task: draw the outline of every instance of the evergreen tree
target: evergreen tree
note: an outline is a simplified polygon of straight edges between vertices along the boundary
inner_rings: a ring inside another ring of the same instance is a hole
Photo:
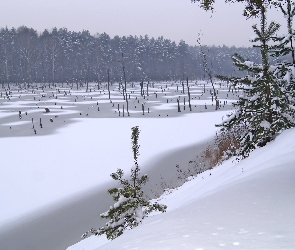
[[[131,171],[131,175],[129,180],[124,178],[124,173],[122,169],[118,169],[116,173],[112,173],[110,177],[119,182],[120,186],[119,188],[113,188],[108,191],[116,203],[107,211],[100,216],[109,220],[104,226],[98,230],[92,229],[83,235],[82,238],[86,238],[89,234],[100,235],[105,234],[108,239],[112,240],[123,234],[124,230],[133,228],[139,225],[146,216],[153,211],[165,212],[167,207],[157,203],[153,203],[146,198],[142,189],[142,186],[146,184],[148,180],[148,175],[140,175],[140,168],[138,164],[139,148],[138,139],[139,141],[139,129],[138,126],[132,128],[132,136],[131,134],[133,156],[134,160],[134,165]]]
[[[13,58],[12,54],[13,50],[13,46],[14,38],[13,33],[9,31],[7,27],[4,29],[3,27],[0,31],[0,62],[2,70],[0,74],[3,83],[4,82],[5,82],[9,84],[10,81],[13,76],[13,61],[12,63]]]
[[[259,46],[261,52],[262,64],[256,64],[252,62],[244,60],[241,56],[237,55],[233,56],[233,63],[241,70],[245,70],[252,73],[252,76],[248,75],[241,78],[234,77],[226,79],[233,81],[235,86],[240,88],[243,92],[235,105],[235,110],[226,121],[219,125],[227,129],[240,130],[239,139],[241,143],[241,147],[236,154],[242,157],[246,157],[255,148],[264,146],[268,142],[274,139],[275,135],[279,133],[283,130],[294,126],[294,107],[292,103],[292,96],[291,92],[287,90],[285,81],[279,74],[280,68],[274,65],[270,65],[269,58],[269,54],[274,48],[268,44],[272,41],[277,41],[276,33],[280,26],[272,21],[267,28],[266,15],[266,6],[263,2],[259,1],[260,13],[260,29],[255,25],[252,27],[256,35],[252,40],[254,42],[260,42]]]
[[[281,59],[283,56],[285,60],[277,64],[278,68],[277,70],[277,74],[283,81],[286,86],[286,90],[290,93],[289,94],[293,95],[293,102],[295,102],[295,60],[294,39],[293,22],[293,18],[295,14],[295,3],[290,0],[286,0],[284,6],[282,3],[278,3],[277,5],[283,14],[286,19],[287,29],[288,33],[284,35],[277,38],[279,42],[277,46],[274,47],[272,51],[272,55],[276,57]]]
[[[251,17],[256,17],[260,15],[261,11],[260,5],[262,4],[266,6],[277,6],[283,0],[224,0],[225,3],[237,3],[235,2],[241,3],[245,3],[244,16]],[[191,2],[196,3],[196,2],[199,3],[200,7],[204,9],[205,10],[214,10],[214,6],[215,0],[191,0]]]
[[[0,29],[0,80],[2,85],[12,83],[26,83],[35,82],[47,84],[55,83],[76,83],[77,85],[89,82],[98,82],[107,81],[109,70],[111,81],[119,81],[123,79],[122,68],[122,52],[124,56],[124,62],[127,82],[134,81],[180,80],[189,77],[189,79],[200,79],[203,75],[199,47],[188,46],[183,40],[178,44],[162,37],[156,39],[147,37],[122,37],[116,36],[112,39],[105,33],[93,36],[87,31],[77,32],[69,32],[66,28],[47,30],[39,34],[35,30],[25,27],[21,27],[17,29]],[[208,60],[208,65],[212,65],[212,72],[229,76],[233,74],[233,66],[229,54],[233,54],[231,50],[236,50],[242,55],[257,63],[257,50],[246,48],[233,48],[210,46],[202,46]]]

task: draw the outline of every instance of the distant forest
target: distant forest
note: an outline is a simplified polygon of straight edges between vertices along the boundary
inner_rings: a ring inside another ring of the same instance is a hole
[[[202,50],[206,55],[207,64],[213,75],[218,74],[228,76],[234,75],[238,77],[241,73],[237,72],[233,65],[231,57],[234,53],[238,53],[246,59],[256,62],[260,62],[260,51],[254,48],[242,48],[222,46],[189,46],[183,40],[178,43],[162,37],[156,38],[131,36],[123,37],[116,36],[112,38],[104,33],[93,36],[87,31],[77,32],[69,31],[65,28],[58,29],[54,27],[51,31],[45,30],[40,33],[33,29],[22,26],[16,29],[1,28],[0,33],[0,83],[30,83],[37,82],[41,83],[92,82],[102,82],[108,80],[108,72],[111,81],[122,81],[124,68],[127,82],[136,81],[182,80],[188,78],[192,80],[207,78],[204,70]]]

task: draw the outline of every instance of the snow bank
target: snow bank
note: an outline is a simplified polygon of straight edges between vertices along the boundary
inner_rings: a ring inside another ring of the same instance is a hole
[[[161,202],[169,206],[167,213],[147,218],[139,227],[126,232],[120,237],[106,244],[105,238],[93,236],[75,245],[68,248],[68,250],[141,249],[193,249],[204,250],[225,249],[229,250],[234,249],[256,249],[267,250],[284,249],[288,250],[295,249],[295,240],[294,236],[295,226],[294,208],[295,204],[295,130],[291,129],[284,132],[274,141],[252,153],[247,159],[238,164],[228,161],[212,170],[201,174],[170,194],[161,197]]]

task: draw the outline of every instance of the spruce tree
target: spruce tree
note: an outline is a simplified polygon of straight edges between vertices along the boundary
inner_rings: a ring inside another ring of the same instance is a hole
[[[275,5],[280,9],[286,20],[287,29],[288,33],[282,36],[280,36],[276,39],[280,42],[273,48],[272,55],[281,59],[284,55],[287,60],[284,60],[276,65],[279,67],[277,69],[277,75],[281,78],[285,85],[287,90],[288,94],[292,96],[293,102],[295,102],[295,56],[294,41],[293,20],[295,13],[295,3],[290,0],[286,0],[283,4],[280,2]]]
[[[113,188],[107,191],[113,198],[116,203],[107,211],[101,214],[101,217],[109,220],[105,225],[98,230],[92,229],[83,235],[82,238],[86,238],[89,234],[100,235],[106,234],[107,239],[112,240],[123,234],[124,230],[133,228],[138,226],[147,215],[154,211],[166,212],[167,206],[156,203],[153,203],[146,198],[141,187],[148,182],[148,175],[140,175],[140,168],[138,163],[139,149],[139,145],[138,143],[140,130],[138,126],[132,128],[132,133],[131,137],[132,143],[132,149],[134,161],[134,165],[131,170],[130,179],[125,179],[123,170],[119,169],[110,176],[115,180],[119,182],[120,186],[119,188]]]
[[[274,139],[275,136],[283,130],[294,126],[294,107],[292,104],[292,97],[289,93],[286,87],[287,85],[283,78],[279,74],[281,68],[277,65],[270,65],[269,60],[269,56],[274,47],[268,45],[272,41],[277,41],[276,33],[281,25],[271,22],[267,28],[266,15],[266,5],[260,0],[256,7],[259,7],[260,13],[260,30],[256,25],[252,26],[256,36],[251,41],[260,43],[257,47],[261,50],[262,63],[258,64],[245,60],[237,54],[233,56],[233,62],[240,70],[244,70],[253,73],[241,78],[234,77],[226,79],[233,81],[234,85],[242,90],[243,94],[239,96],[238,103],[234,104],[235,109],[223,123],[218,125],[230,130],[239,131],[239,140],[241,143],[241,147],[236,153],[238,156],[245,157],[255,148],[264,146],[265,144]]]
[[[290,0],[285,0],[285,2],[284,3],[280,2],[275,5],[279,9],[280,9],[286,20],[287,30],[287,34],[284,35],[279,38],[280,42],[276,48],[274,55],[278,57],[286,55],[291,54],[291,64],[295,65],[295,56],[294,43],[294,39],[293,20],[295,13],[295,5],[294,1]]]

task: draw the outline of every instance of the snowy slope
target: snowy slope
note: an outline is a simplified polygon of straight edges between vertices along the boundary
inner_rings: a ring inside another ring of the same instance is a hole
[[[291,129],[281,134],[275,141],[270,143],[265,147],[257,150],[251,154],[249,158],[237,164],[228,161],[208,172],[203,173],[168,195],[162,196],[161,202],[168,205],[167,213],[149,217],[138,227],[130,231],[126,231],[122,236],[110,242],[106,241],[103,237],[91,237],[75,245],[68,248],[68,250],[146,249],[185,249],[206,250],[223,249],[272,250],[283,249],[290,250],[295,249],[295,137],[295,130]]]

